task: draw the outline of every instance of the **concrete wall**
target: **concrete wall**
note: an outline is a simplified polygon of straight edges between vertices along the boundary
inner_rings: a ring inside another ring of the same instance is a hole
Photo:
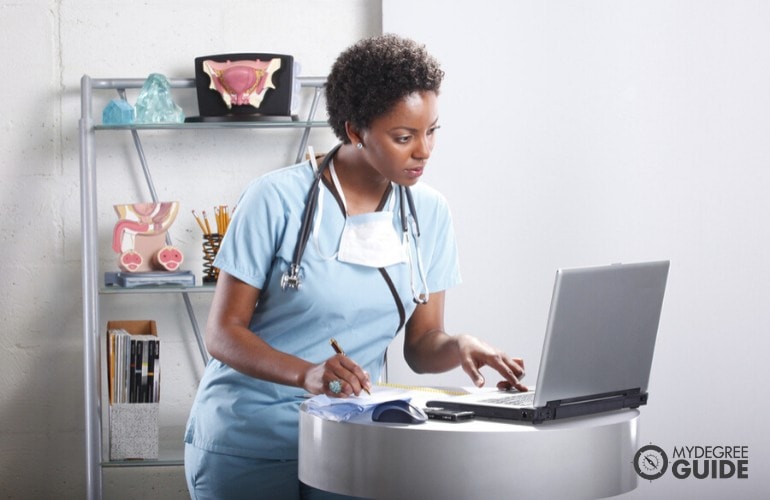
[[[0,88],[2,102],[0,121],[0,247],[5,255],[0,268],[0,498],[83,498],[86,490],[84,449],[80,216],[78,157],[79,88],[81,76],[143,78],[155,71],[170,77],[193,77],[193,59],[201,55],[232,52],[276,52],[294,54],[306,76],[324,76],[338,52],[357,39],[380,31],[380,1],[278,0],[215,2],[171,0],[152,2],[0,0],[0,51],[4,68]],[[155,133],[142,136],[161,199],[178,198],[185,202],[171,235],[186,253],[190,269],[201,270],[200,234],[188,210],[212,208],[217,203],[233,204],[247,179],[293,160],[299,140],[296,133],[236,133],[230,136],[194,132],[178,134]],[[177,443],[202,366],[181,301],[176,295],[163,297],[106,299],[102,319],[154,318],[168,347],[164,368],[162,424],[166,438]],[[99,211],[103,271],[115,267],[107,245],[114,220],[111,204],[149,199],[138,166],[128,134],[98,135]],[[180,468],[105,469],[105,498],[183,498],[187,496]],[[195,96],[181,93],[175,97],[189,115],[196,114]],[[192,298],[199,323],[205,322],[207,296]],[[319,150],[334,141],[320,130],[311,139]],[[98,117],[111,94],[97,96],[93,113]]]

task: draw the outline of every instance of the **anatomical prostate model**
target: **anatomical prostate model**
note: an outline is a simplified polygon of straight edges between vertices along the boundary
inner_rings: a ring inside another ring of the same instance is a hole
[[[140,203],[116,205],[114,207],[119,219],[114,228],[112,246],[113,250],[119,255],[118,265],[121,270],[127,272],[160,271],[177,271],[183,260],[183,254],[178,248],[166,244],[166,232],[176,218],[179,208],[179,202],[161,202],[157,203]]]

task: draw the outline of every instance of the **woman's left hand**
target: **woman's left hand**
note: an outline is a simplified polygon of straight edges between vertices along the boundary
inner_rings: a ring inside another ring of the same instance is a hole
[[[485,379],[480,370],[484,365],[494,369],[503,376],[504,379],[497,384],[498,389],[505,390],[514,388],[520,391],[525,391],[529,389],[520,382],[525,375],[523,359],[510,357],[502,351],[496,349],[477,338],[470,335],[457,335],[457,340],[460,352],[461,367],[470,377],[478,388],[485,384]]]

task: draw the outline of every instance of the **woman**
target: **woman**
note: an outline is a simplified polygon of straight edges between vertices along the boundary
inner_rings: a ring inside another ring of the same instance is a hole
[[[309,393],[345,398],[369,390],[378,378],[387,346],[399,331],[405,326],[404,356],[417,373],[442,372],[461,365],[478,387],[485,383],[478,369],[487,365],[503,375],[499,386],[527,390],[519,381],[524,364],[468,335],[449,336],[444,330],[444,290],[460,282],[450,211],[443,197],[419,181],[430,157],[439,127],[437,100],[443,73],[435,59],[416,43],[390,34],[361,41],[342,53],[333,66],[325,89],[330,125],[341,143],[322,160],[319,180],[308,162],[272,172],[253,182],[244,192],[215,262],[220,272],[206,330],[206,345],[212,357],[203,377],[186,431],[186,473],[191,494],[194,498],[320,498],[324,493],[299,483],[297,475],[298,396]],[[344,347],[347,355],[335,354],[328,342],[333,337]],[[405,218],[409,247],[402,245]],[[297,264],[298,275],[291,275],[292,263]],[[302,231],[303,217],[310,221]]]

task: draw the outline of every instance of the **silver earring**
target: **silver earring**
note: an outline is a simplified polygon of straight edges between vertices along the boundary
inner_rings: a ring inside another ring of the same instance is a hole
[[[361,143],[357,143],[356,148],[359,150],[363,149],[363,144]]]

